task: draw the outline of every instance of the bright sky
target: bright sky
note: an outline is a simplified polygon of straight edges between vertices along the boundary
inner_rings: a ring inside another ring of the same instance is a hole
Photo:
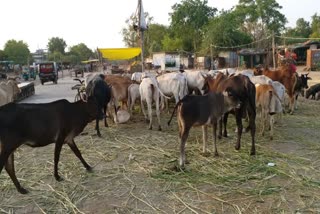
[[[46,48],[49,38],[56,37],[64,39],[69,47],[81,43],[85,43],[90,49],[101,48],[106,48],[125,47],[122,39],[121,30],[125,25],[125,21],[136,10],[138,0],[55,0],[3,0],[1,4],[0,21],[1,19],[0,48],[2,51],[5,43],[10,39],[21,40],[28,44],[31,52],[39,48]],[[320,7],[319,0],[277,0],[283,8],[281,12],[286,16],[289,22],[288,26],[294,27],[297,19],[302,17],[309,22],[316,11],[320,16]],[[143,0],[144,11],[149,13],[153,17],[155,23],[169,25],[169,17],[168,13],[171,12],[171,6],[180,0]],[[237,4],[239,0],[208,0],[208,5],[220,9],[229,9]]]

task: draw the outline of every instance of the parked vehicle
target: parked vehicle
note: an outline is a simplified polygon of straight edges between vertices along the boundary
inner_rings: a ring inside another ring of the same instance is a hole
[[[30,78],[35,80],[36,78],[36,74],[35,67],[31,66],[27,67],[28,66],[23,66],[22,72],[22,76],[25,81],[28,81],[29,79]]]
[[[53,81],[54,84],[57,84],[58,78],[58,71],[56,62],[43,62],[38,64],[39,72],[39,76],[42,86],[45,82],[52,81]]]

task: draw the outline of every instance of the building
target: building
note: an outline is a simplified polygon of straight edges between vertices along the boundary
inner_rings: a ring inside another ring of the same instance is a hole
[[[31,54],[35,63],[37,64],[41,62],[48,61],[48,54],[47,49],[39,49],[37,50],[35,51],[37,52],[31,53]]]

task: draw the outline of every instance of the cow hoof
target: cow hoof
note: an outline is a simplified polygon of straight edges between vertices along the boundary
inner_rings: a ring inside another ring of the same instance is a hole
[[[56,174],[55,179],[59,182],[63,181],[63,178],[58,175],[57,176]]]
[[[222,136],[220,135],[218,135],[218,139],[222,139]]]
[[[209,157],[210,155],[210,153],[208,152],[202,152],[201,155],[205,157]]]
[[[185,171],[185,167],[183,166],[174,166],[172,170],[178,172],[184,172]]]
[[[236,144],[235,148],[236,150],[240,150],[240,146],[237,146]]]
[[[158,128],[158,131],[162,131],[162,129],[160,125]]]
[[[97,133],[98,138],[99,137],[102,137],[101,133]]]
[[[219,155],[218,152],[215,152],[214,155],[216,157],[220,156]]]
[[[251,156],[255,155],[255,151],[251,151],[250,154]]]
[[[270,136],[270,140],[273,140],[273,138],[274,137]]]
[[[93,168],[90,166],[89,165],[86,169],[88,172],[92,173],[93,172]]]
[[[152,126],[147,129],[152,130]]]
[[[23,194],[27,194],[29,191],[25,189],[22,187],[21,186],[18,190],[19,193]]]

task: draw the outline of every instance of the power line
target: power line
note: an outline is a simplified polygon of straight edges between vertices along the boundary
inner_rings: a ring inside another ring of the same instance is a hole
[[[211,44],[211,48],[212,47],[223,49],[231,49],[243,47],[248,46],[253,44],[258,43],[262,41],[270,39],[271,36],[268,36],[268,37],[255,41],[250,43],[239,45],[227,47],[219,46]]]
[[[292,39],[303,40],[301,39],[308,40],[320,40],[320,38],[307,38],[297,37],[293,37],[279,36],[274,36],[278,38],[288,39]]]

